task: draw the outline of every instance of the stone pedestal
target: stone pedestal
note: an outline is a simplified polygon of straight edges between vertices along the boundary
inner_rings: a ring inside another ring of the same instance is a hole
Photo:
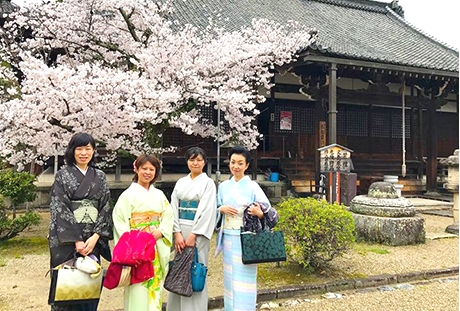
[[[402,245],[419,244],[425,242],[425,223],[423,218],[416,216],[415,209],[410,201],[399,196],[393,184],[386,182],[377,182],[372,184],[369,189],[368,195],[363,195],[357,196],[351,201],[350,210],[355,221],[356,235],[357,239],[372,242],[395,246]]]
[[[459,233],[459,202],[458,198],[459,192],[459,149],[455,150],[453,155],[449,156],[447,160],[448,174],[447,183],[444,184],[444,188],[453,193],[453,224],[448,226],[445,232],[457,234]]]
[[[384,178],[383,182],[388,182],[393,184],[399,197],[403,196],[402,195],[402,190],[404,186],[405,185],[399,184],[398,185],[399,179],[399,177],[395,175],[384,175],[383,178]]]

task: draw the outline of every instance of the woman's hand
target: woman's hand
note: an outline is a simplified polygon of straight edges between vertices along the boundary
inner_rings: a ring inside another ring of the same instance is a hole
[[[184,240],[183,236],[181,232],[175,232],[174,234],[174,238],[175,244],[174,244],[176,252],[181,253],[186,246],[186,244]]]
[[[234,216],[238,214],[238,210],[235,208],[229,205],[221,205],[219,209],[221,214],[229,215],[230,216]]]
[[[261,208],[259,203],[255,202],[248,208],[248,214],[253,216],[257,216],[260,220],[261,219],[264,217],[264,214]]]
[[[154,229],[152,233],[155,238],[157,241],[162,238],[163,238],[163,235],[159,229]]]
[[[83,241],[76,241],[75,244],[75,248],[76,252],[82,255],[85,255],[83,254],[85,246],[85,242]]]
[[[185,247],[189,247],[194,248],[196,243],[196,235],[194,233],[190,233],[185,243]]]
[[[83,250],[80,254],[87,256],[91,254],[93,252],[98,240],[99,240],[99,234],[95,233],[92,236],[86,240],[84,249]]]

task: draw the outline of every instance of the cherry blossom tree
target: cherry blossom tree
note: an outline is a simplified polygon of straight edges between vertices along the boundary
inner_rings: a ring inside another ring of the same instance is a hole
[[[19,89],[13,85],[5,90],[11,97],[0,105],[0,155],[20,166],[35,160],[39,163],[48,157],[62,154],[71,135],[80,131],[88,131],[110,151],[115,152],[122,149],[134,154],[145,152],[161,152],[153,137],[160,135],[168,127],[180,128],[184,133],[212,137],[217,135],[216,124],[205,118],[201,112],[206,107],[221,110],[226,126],[219,136],[223,142],[238,136],[240,143],[252,148],[257,145],[257,129],[253,123],[254,118],[259,112],[255,106],[266,99],[259,90],[269,89],[273,68],[294,61],[299,51],[308,46],[315,38],[314,32],[294,22],[282,25],[266,20],[254,20],[251,26],[234,32],[211,26],[203,30],[171,20],[172,1],[159,2],[148,0],[65,0],[24,7],[13,14],[2,30],[2,56],[23,74]]]

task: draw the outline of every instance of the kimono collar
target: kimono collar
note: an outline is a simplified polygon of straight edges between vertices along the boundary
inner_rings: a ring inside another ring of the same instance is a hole
[[[233,176],[231,179],[234,183],[242,183],[247,182],[251,180],[249,176],[246,175],[238,181],[237,182]]]
[[[139,189],[143,189],[145,191],[151,191],[154,186],[152,185],[150,185],[149,190],[148,190],[141,185],[136,182],[132,182],[131,186],[129,186],[135,188]]]
[[[86,175],[86,173],[88,170],[89,166],[87,166],[85,170],[82,170],[78,165],[74,164],[75,167],[84,175]]]
[[[203,178],[204,175],[206,175],[203,171],[201,174],[192,179],[191,174],[190,172],[188,175],[189,179],[193,181],[198,180],[202,178]]]

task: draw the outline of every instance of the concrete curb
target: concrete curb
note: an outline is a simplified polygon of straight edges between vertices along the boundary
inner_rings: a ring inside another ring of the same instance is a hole
[[[257,303],[281,299],[292,298],[310,295],[322,294],[328,292],[341,291],[376,287],[388,285],[418,281],[454,276],[459,274],[459,266],[436,269],[421,271],[409,272],[397,274],[387,274],[371,276],[366,278],[360,278],[346,279],[323,283],[316,283],[287,286],[276,288],[258,290]],[[208,310],[223,308],[224,301],[223,296],[209,297],[208,304]],[[162,311],[166,311],[166,303],[163,303]],[[115,310],[122,311],[124,310]]]
[[[459,274],[459,266],[454,267],[396,274],[387,274],[372,276],[365,278],[346,279],[325,283],[318,283],[294,285],[276,288],[259,290],[258,292],[257,303],[262,302],[280,299],[292,298],[302,296],[321,294],[328,292],[340,291],[358,289],[387,285],[439,278],[457,275]],[[220,308],[223,308],[223,296],[209,298],[208,306],[208,310]]]

